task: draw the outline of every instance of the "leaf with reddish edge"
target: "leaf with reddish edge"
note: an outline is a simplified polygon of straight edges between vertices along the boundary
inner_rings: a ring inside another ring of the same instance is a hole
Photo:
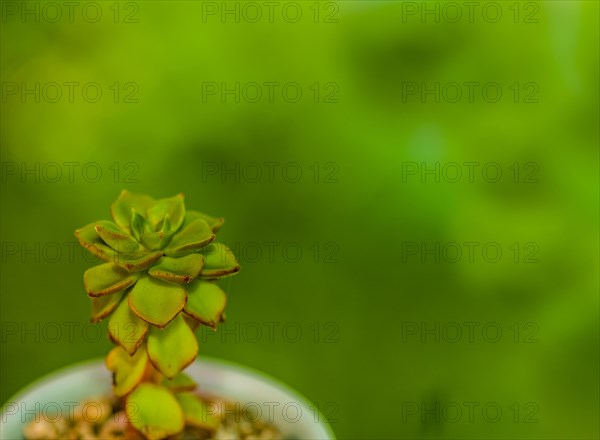
[[[174,235],[169,244],[164,251],[165,255],[172,257],[180,257],[196,251],[207,245],[215,239],[215,235],[207,223],[201,219],[197,219]]]
[[[108,295],[106,295],[99,297],[91,297],[92,305],[92,316],[91,320],[94,324],[99,322],[111,314],[116,308],[120,302],[125,292],[125,290]]]
[[[97,233],[95,227],[97,222],[91,223],[75,231],[75,235],[82,246],[91,253],[97,257],[105,261],[114,261],[117,254],[114,250],[107,245],[104,242]]]
[[[97,297],[114,293],[126,289],[135,283],[139,276],[135,274],[130,273],[114,263],[109,262],[92,267],[84,272],[84,286],[86,291],[90,297]]]
[[[149,332],[147,346],[148,354],[154,367],[168,378],[172,378],[193,362],[197,355],[198,351],[198,343],[194,333],[190,328],[181,315],[179,315],[168,325],[163,329],[152,327]]]
[[[131,392],[142,380],[149,362],[147,351],[142,347],[131,357],[122,347],[118,346],[110,351],[106,359],[106,365],[109,370],[113,372],[113,391],[117,397],[121,397]]]
[[[204,264],[205,257],[202,254],[194,253],[183,257],[178,258],[164,257],[156,264],[149,269],[148,274],[154,277],[169,282],[177,283],[181,284],[188,283],[194,280],[200,273]]]
[[[172,379],[164,378],[162,384],[173,391],[173,392],[192,391],[197,388],[197,384],[192,378],[183,372],[178,374]]]
[[[221,228],[224,223],[224,218],[220,217],[213,217],[198,211],[190,210],[186,210],[186,216],[185,221],[183,225],[185,227],[190,223],[197,219],[201,219],[207,222],[212,231],[215,233]]]
[[[205,263],[200,275],[200,278],[205,279],[216,279],[235,274],[240,270],[240,266],[233,253],[228,247],[221,243],[212,243],[207,248],[202,249],[201,253],[206,256]]]
[[[152,197],[142,194],[138,194],[123,190],[116,201],[111,206],[111,212],[114,222],[119,226],[130,232],[130,224],[132,216],[132,209],[146,217],[148,209],[156,202]]]
[[[195,332],[202,323],[187,314],[182,314],[182,315],[187,324],[189,325],[191,329]],[[185,309],[184,307],[184,311],[185,313]]]
[[[128,297],[128,301],[131,308],[135,314],[145,321],[158,327],[163,328],[176,317],[186,304],[187,300],[187,294],[184,288],[179,285],[165,282],[148,276],[144,276],[136,283]]]
[[[181,193],[173,197],[157,200],[148,210],[147,218],[152,226],[152,229],[156,231],[163,222],[165,217],[168,217],[170,226],[169,230],[175,232],[180,228],[184,221],[186,212],[185,213],[184,195]]]
[[[132,254],[137,252],[139,248],[139,243],[128,233],[119,228],[115,223],[108,221],[98,221],[95,227],[97,233],[107,245],[114,249],[118,254]]]
[[[160,385],[149,383],[142,383],[126,398],[126,410],[127,416],[134,428],[142,434],[149,440],[159,440],[177,434],[183,430],[185,425],[184,415],[182,409],[177,400],[168,389]]]
[[[122,267],[130,272],[139,272],[145,270],[162,257],[163,253],[159,251],[148,253],[139,253],[135,255],[125,256],[117,255],[115,259],[115,263]]]
[[[188,294],[188,300],[184,309],[184,312],[208,326],[215,328],[220,321],[226,306],[226,294],[219,286],[214,283],[200,280],[196,280],[186,287]]]
[[[207,429],[214,432],[220,425],[220,419],[216,416],[213,413],[206,402],[202,401],[199,396],[191,392],[182,392],[175,395],[183,411],[185,420],[187,424],[200,428]]]
[[[171,230],[169,215],[167,214],[163,220],[163,225],[160,231],[146,231],[140,236],[140,240],[144,246],[150,249],[156,250],[157,249],[162,249],[170,242],[172,235],[176,232]]]
[[[111,316],[108,323],[108,329],[110,338],[116,343],[125,349],[130,355],[134,354],[143,341],[148,331],[148,323],[140,318],[130,309],[127,298],[124,298],[119,304]]]

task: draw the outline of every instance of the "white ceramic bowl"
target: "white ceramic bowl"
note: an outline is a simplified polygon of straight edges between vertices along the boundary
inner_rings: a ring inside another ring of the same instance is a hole
[[[202,391],[239,404],[241,409],[245,407],[261,413],[264,420],[274,423],[282,432],[285,438],[296,439],[335,440],[334,434],[324,417],[302,396],[284,384],[260,372],[232,363],[210,358],[203,358],[188,367],[185,371],[200,384]],[[77,402],[111,392],[111,375],[104,365],[104,360],[94,360],[62,369],[35,382],[7,401],[2,408],[0,423],[0,438],[4,440],[23,440],[22,430],[24,425],[38,413],[52,418],[57,410],[69,415],[69,409]]]

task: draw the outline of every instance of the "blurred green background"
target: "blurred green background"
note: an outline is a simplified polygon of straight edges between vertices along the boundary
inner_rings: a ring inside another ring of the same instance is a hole
[[[108,216],[109,205],[123,188],[164,198],[184,191],[188,207],[227,218],[220,237],[236,250],[243,271],[224,285],[229,290],[227,333],[201,333],[201,352],[260,369],[298,389],[329,417],[338,438],[599,438],[598,169],[598,1],[480,2],[471,15],[463,2],[280,2],[271,7],[263,3],[167,1],[123,2],[82,2],[72,13],[37,2],[2,2],[1,229],[2,240],[1,301],[2,338],[0,396],[2,402],[33,380],[74,362],[105,355],[111,344],[87,325],[90,305],[82,286],[82,272],[93,264],[74,244],[73,229]],[[468,81],[480,83],[470,101],[466,95]],[[479,162],[469,180],[464,162]],[[453,162],[460,164],[463,176],[455,180]],[[489,95],[482,95],[482,85],[496,83]],[[422,89],[434,90],[438,83],[441,95],[421,94]],[[503,96],[495,104],[493,91],[500,87]],[[486,163],[494,164],[488,176],[481,174]],[[467,256],[469,243],[475,241],[473,259]],[[464,93],[454,100],[456,82]],[[439,166],[439,174],[420,174]]]

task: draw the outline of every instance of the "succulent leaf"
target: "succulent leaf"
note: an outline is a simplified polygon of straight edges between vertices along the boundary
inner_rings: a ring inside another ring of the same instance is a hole
[[[175,318],[185,305],[187,300],[187,294],[184,288],[176,284],[172,284],[147,276],[143,276],[135,285],[132,289],[128,297],[129,305],[135,314],[145,321],[154,325],[160,328],[165,327],[169,322]]]
[[[204,279],[215,279],[234,274],[240,270],[240,267],[232,251],[226,246],[220,243],[213,243],[201,252],[206,256],[205,264],[201,272],[200,277]]]
[[[125,289],[135,283],[139,275],[132,274],[115,264],[110,262],[95,266],[85,271],[84,276],[84,286],[86,291],[90,297],[97,297],[114,293]]]
[[[153,206],[148,211],[148,215],[147,217],[154,231],[158,230],[159,226],[164,225],[164,218],[169,217],[170,229],[174,232],[178,230],[182,224],[185,218],[185,214],[184,197],[182,193],[178,195],[170,198],[161,199],[155,202]]]
[[[105,261],[114,261],[116,257],[116,252],[108,246],[104,242],[97,233],[95,227],[97,223],[91,223],[75,231],[75,235],[82,246],[95,256]]]
[[[168,282],[180,283],[180,284],[192,282],[200,273],[204,264],[205,257],[202,255],[197,253],[193,253],[186,256],[178,258],[173,258],[165,256],[159,262],[149,269],[148,273],[152,276]]]
[[[185,373],[181,372],[172,379],[165,378],[162,383],[166,387],[175,392],[189,391],[193,391],[197,386],[196,382],[189,376]]]
[[[192,331],[196,331],[200,326],[202,323],[189,315],[184,313],[182,316],[186,322],[192,330]]]
[[[151,232],[151,226],[145,217],[134,209],[132,209],[130,223],[130,227],[132,234],[138,242],[141,240],[141,236],[146,232]]]
[[[129,272],[137,272],[145,270],[162,257],[163,253],[160,251],[156,251],[150,253],[144,252],[131,256],[130,255],[122,256],[117,254],[115,257],[115,263],[127,270]]]
[[[171,223],[170,225],[169,215],[167,214],[164,218],[162,227],[160,231],[152,232],[154,231],[147,231],[143,233],[141,237],[141,241],[143,245],[150,249],[162,249],[170,242],[171,238],[175,231],[171,229]]]
[[[168,244],[171,237],[166,235],[161,231],[155,232],[147,232],[142,235],[140,239],[141,243],[148,249],[157,250],[161,249]]]
[[[123,299],[112,314],[109,320],[108,327],[110,338],[116,343],[122,347],[131,355],[135,353],[137,349],[143,341],[148,331],[148,324],[134,313],[130,308],[127,299]]]
[[[147,348],[150,359],[155,368],[167,377],[172,378],[191,363],[196,358],[198,351],[198,344],[194,333],[187,324],[180,314],[169,324],[163,329],[152,327],[148,336]]]
[[[92,316],[91,320],[93,323],[97,323],[111,314],[116,308],[120,302],[125,292],[125,290],[111,294],[98,297],[91,297],[92,305]]]
[[[142,383],[127,397],[126,406],[126,410],[127,416],[132,425],[149,440],[159,440],[169,436],[175,435],[183,430],[185,422],[183,412],[177,400],[169,390],[162,386],[149,383]]]
[[[153,198],[144,194],[138,194],[123,190],[116,201],[111,206],[111,213],[115,223],[122,228],[129,231],[132,217],[132,210],[145,215],[150,207],[155,203]]]
[[[193,221],[197,219],[201,219],[207,222],[209,226],[215,234],[224,224],[224,220],[221,216],[220,218],[210,216],[201,212],[192,210],[186,210],[186,218],[184,223],[184,227]]]
[[[95,227],[97,233],[107,245],[114,249],[117,253],[133,255],[138,251],[139,245],[135,239],[129,233],[125,232],[115,224],[109,221],[98,221]]]
[[[183,411],[185,422],[189,425],[209,430],[214,431],[220,426],[220,419],[209,411],[208,405],[192,392],[182,392],[175,395],[176,398]]]
[[[149,361],[147,353],[144,349],[137,350],[135,354],[131,357],[122,347],[118,346],[110,351],[106,359],[106,365],[109,370],[113,372],[114,392],[116,396],[121,397],[132,391],[143,379]]]
[[[215,239],[215,236],[208,224],[203,219],[197,219],[184,228],[173,237],[169,245],[165,250],[165,255],[173,257],[178,257],[183,256],[202,248]]]
[[[196,280],[187,287],[188,296],[188,300],[184,309],[184,312],[208,326],[215,328],[220,321],[226,306],[226,296],[222,289],[214,283],[198,280]]]

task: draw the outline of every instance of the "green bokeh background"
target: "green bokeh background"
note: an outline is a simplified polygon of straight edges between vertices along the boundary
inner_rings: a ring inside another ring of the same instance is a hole
[[[75,362],[106,354],[109,341],[88,342],[82,333],[91,309],[82,285],[82,272],[93,264],[78,250],[69,258],[74,228],[108,216],[108,207],[122,188],[163,197],[185,192],[187,206],[227,218],[219,237],[242,250],[242,272],[229,282],[228,329],[239,336],[204,335],[200,354],[221,357],[265,371],[296,388],[329,415],[338,438],[599,438],[598,169],[598,1],[520,2],[522,15],[536,10],[537,23],[513,23],[514,2],[500,2],[504,17],[496,23],[486,22],[477,11],[473,23],[402,16],[402,2],[352,1],[319,4],[319,23],[314,23],[314,2],[300,2],[303,18],[291,24],[276,12],[273,22],[202,17],[202,3],[190,1],[119,3],[120,13],[135,12],[136,23],[114,22],[114,2],[99,2],[104,16],[98,23],[88,23],[76,12],[74,22],[22,19],[3,10],[1,37],[2,109],[1,299],[2,343],[0,389],[1,402],[38,377]],[[417,97],[403,98],[402,83],[497,82],[503,89],[502,101],[490,104],[476,94],[474,102],[423,102]],[[202,83],[297,82],[304,92],[299,103],[288,103],[277,92],[272,103],[202,96]],[[500,164],[504,177],[492,184],[476,173],[474,182],[425,181],[401,173],[406,162],[436,164],[475,162]],[[434,243],[497,242],[504,252],[498,263],[486,262],[478,252],[470,263],[465,256],[455,263],[403,255],[403,242]],[[76,93],[73,103],[24,100],[7,92],[7,84],[66,82],[100,83],[104,95],[98,103],[88,103]],[[402,334],[409,323],[434,328],[458,322],[464,333],[457,343]],[[419,414],[402,419],[406,402],[428,405],[458,403],[464,414],[452,424],[453,409],[439,422]],[[537,103],[514,102],[509,88],[514,82],[538,84]],[[313,102],[312,83],[337,85],[336,103]],[[536,183],[514,182],[511,163],[536,165]],[[496,424],[486,420],[480,409],[491,401],[504,410]],[[271,181],[263,164],[263,177],[255,183],[253,163],[279,162]],[[71,182],[65,168],[55,183],[52,163],[79,162]],[[498,343],[486,341],[480,330],[490,322],[503,331]],[[80,170],[92,161],[104,172],[97,182],[87,180]],[[287,182],[281,171],[289,162],[303,171],[298,183]],[[138,84],[137,103],[121,103],[127,81]],[[237,163],[247,176],[209,174],[206,167],[234,169]],[[303,256],[292,263],[281,251],[287,246],[300,246]],[[524,263],[526,242],[535,245],[537,263]],[[468,341],[466,322],[479,322],[472,342]],[[470,423],[464,401],[480,404]],[[122,91],[116,104],[109,86],[118,81]],[[12,333],[14,324],[36,330],[33,334]],[[40,181],[22,171],[40,166]],[[278,323],[272,340],[268,335],[268,322]],[[520,242],[519,263],[509,247]],[[278,243],[272,259],[265,243]],[[39,253],[20,255],[21,250],[40,248]],[[514,419],[514,403],[520,404],[518,423]],[[78,323],[71,341],[67,326]],[[57,325],[64,333],[53,343]],[[292,343],[298,325],[303,334]],[[264,332],[254,341],[256,325]],[[337,22],[323,22],[329,12]],[[257,242],[263,257],[254,257]]]

